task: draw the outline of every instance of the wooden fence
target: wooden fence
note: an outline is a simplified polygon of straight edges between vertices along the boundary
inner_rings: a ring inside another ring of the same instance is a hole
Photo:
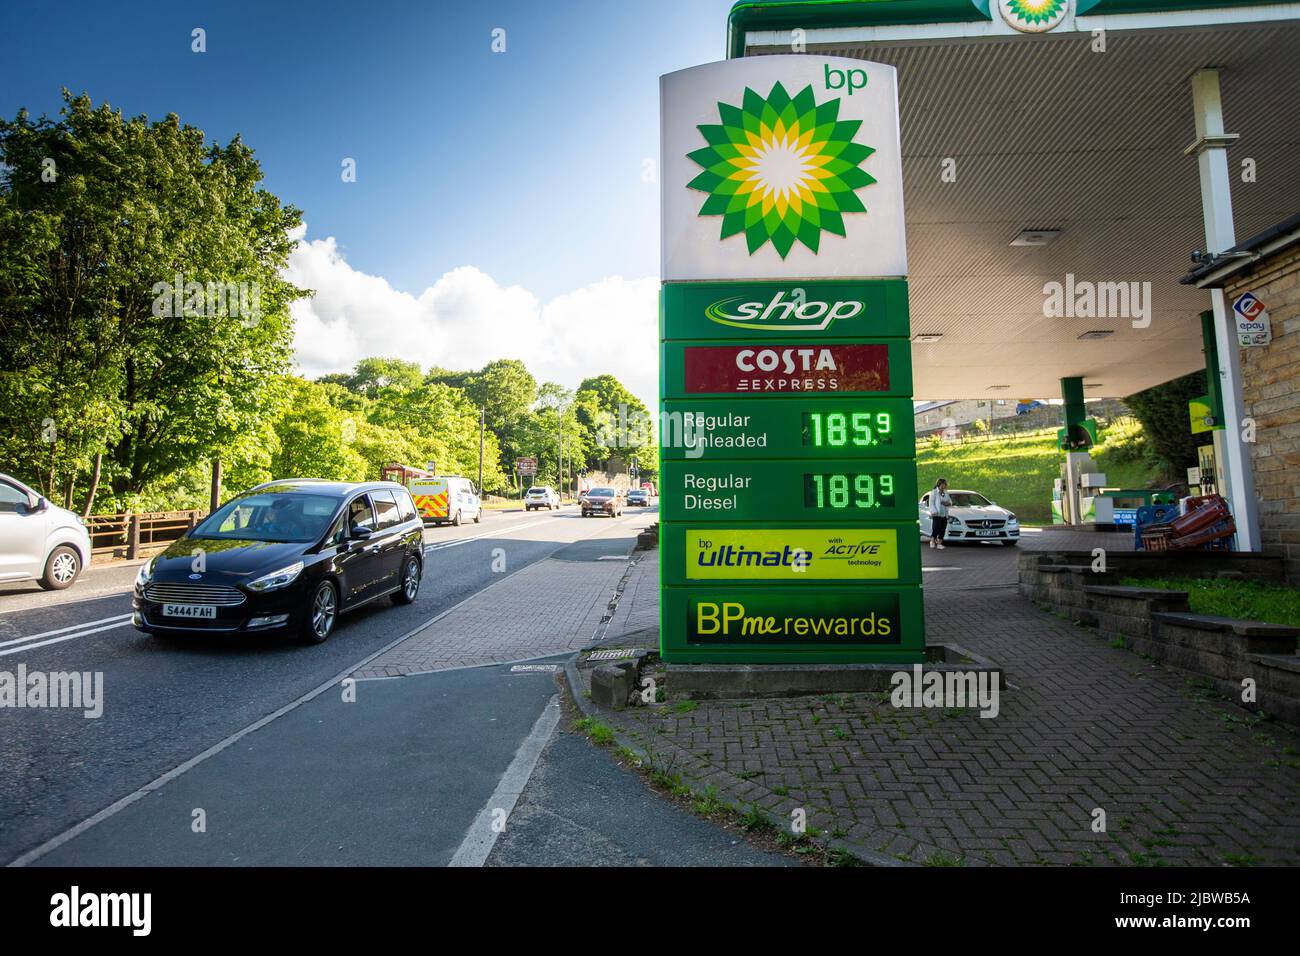
[[[93,515],[85,520],[91,539],[93,554],[133,559],[139,557],[143,552],[169,544],[196,525],[208,513],[202,509],[181,511]]]

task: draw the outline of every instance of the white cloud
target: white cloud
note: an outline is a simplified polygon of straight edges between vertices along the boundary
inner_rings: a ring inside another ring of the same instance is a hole
[[[541,303],[533,293],[518,286],[504,287],[473,266],[461,266],[446,273],[417,297],[392,288],[384,278],[359,272],[349,265],[332,237],[306,241],[304,226],[292,237],[299,241],[289,260],[285,278],[299,287],[316,290],[314,297],[294,303],[296,357],[303,374],[310,377],[350,369],[359,359],[371,356],[390,356],[453,369],[472,369],[498,358],[520,358],[540,381],[554,380],[572,389],[585,377],[610,372],[653,409],[657,392],[657,278],[608,278]]]

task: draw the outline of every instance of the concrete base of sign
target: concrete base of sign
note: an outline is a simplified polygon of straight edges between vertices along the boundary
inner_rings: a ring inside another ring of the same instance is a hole
[[[762,697],[789,697],[831,693],[874,692],[891,691],[892,675],[900,671],[910,671],[914,665],[891,663],[865,663],[861,664],[667,664],[666,683],[670,697],[700,700],[720,700]],[[998,675],[998,687],[1008,687],[1000,665],[955,644],[927,645],[924,671],[976,673],[985,672]]]

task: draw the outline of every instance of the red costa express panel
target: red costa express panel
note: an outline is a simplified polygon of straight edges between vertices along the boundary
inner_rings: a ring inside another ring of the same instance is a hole
[[[663,344],[664,396],[747,395],[771,397],[810,394],[910,394],[911,383],[909,343],[846,343],[722,345]]]

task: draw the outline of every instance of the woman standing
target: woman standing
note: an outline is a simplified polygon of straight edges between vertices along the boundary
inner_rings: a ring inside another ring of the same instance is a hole
[[[931,531],[929,545],[933,548],[944,549],[943,540],[948,522],[948,515],[952,502],[947,493],[947,481],[943,478],[939,478],[928,497],[928,506],[931,519]]]

